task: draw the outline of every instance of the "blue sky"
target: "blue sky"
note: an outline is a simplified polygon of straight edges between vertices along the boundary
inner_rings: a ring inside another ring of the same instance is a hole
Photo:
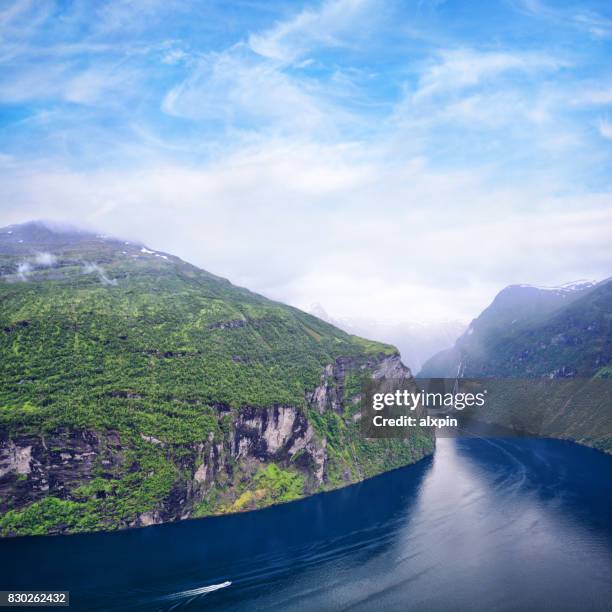
[[[110,2],[23,0],[0,4],[0,225],[41,217],[66,220],[144,241],[182,256],[237,283],[304,308],[318,301],[334,316],[416,321],[474,317],[503,286],[512,283],[554,284],[583,277],[604,278],[612,273],[609,242],[612,228],[612,8],[608,2],[554,2],[546,0],[455,1],[335,0],[316,2],[143,0]]]

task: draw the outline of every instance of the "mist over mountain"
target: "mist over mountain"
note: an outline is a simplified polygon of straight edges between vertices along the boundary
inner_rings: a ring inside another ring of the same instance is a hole
[[[438,352],[453,344],[458,337],[464,332],[467,327],[466,323],[456,320],[428,322],[410,322],[402,321],[395,323],[387,323],[367,318],[336,317],[330,316],[321,304],[315,303],[309,309],[310,313],[350,333],[370,338],[374,338],[382,342],[391,343],[399,349],[403,362],[415,373],[420,370],[423,363]]]

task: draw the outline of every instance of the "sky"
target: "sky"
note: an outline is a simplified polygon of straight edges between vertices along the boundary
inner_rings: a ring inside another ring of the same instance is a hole
[[[318,302],[332,317],[357,317],[389,322],[431,322],[474,318],[506,284],[554,285],[582,278],[600,280],[612,275],[612,5],[606,1],[498,0],[328,0],[313,2],[258,0],[200,0],[78,1],[19,0],[0,3],[0,226],[36,219],[58,220],[141,241],[158,250],[167,251],[269,297],[306,309]]]

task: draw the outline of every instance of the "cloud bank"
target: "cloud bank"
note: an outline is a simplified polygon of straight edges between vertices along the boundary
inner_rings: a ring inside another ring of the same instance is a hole
[[[329,0],[316,3],[243,4],[233,13],[224,3],[148,2],[139,10],[129,3],[14,3],[0,13],[3,49],[0,53],[0,97],[3,131],[0,140],[0,223],[7,224],[34,218],[54,218],[141,240],[160,250],[172,252],[232,281],[304,309],[318,301],[335,317],[368,317],[394,322],[472,318],[504,286],[512,283],[557,284],[576,278],[610,277],[609,237],[612,226],[612,190],[610,185],[612,80],[604,8],[593,2],[572,16],[542,3],[502,3],[470,27],[470,8],[444,3],[401,3],[360,0]]]

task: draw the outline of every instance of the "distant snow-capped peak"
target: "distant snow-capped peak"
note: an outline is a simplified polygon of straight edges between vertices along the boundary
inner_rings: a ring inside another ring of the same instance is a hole
[[[526,284],[522,284],[514,285],[515,287],[536,289],[543,291],[548,291],[560,293],[571,293],[587,289],[596,285],[596,281],[585,279],[580,279],[578,280],[572,281],[556,286],[541,286]]]

